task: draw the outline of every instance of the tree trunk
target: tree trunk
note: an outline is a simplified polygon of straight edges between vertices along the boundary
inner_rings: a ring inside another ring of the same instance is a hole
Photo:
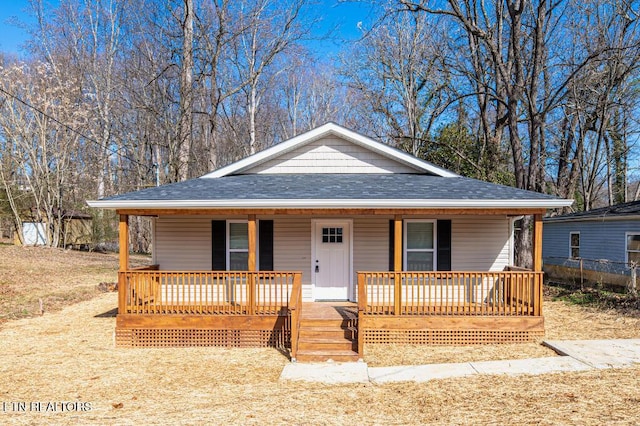
[[[194,17],[193,0],[184,0],[184,20],[182,26],[183,37],[182,44],[182,57],[180,87],[180,112],[179,135],[177,181],[183,181],[190,178],[190,166],[192,143],[193,113],[193,66],[194,68],[193,49]]]

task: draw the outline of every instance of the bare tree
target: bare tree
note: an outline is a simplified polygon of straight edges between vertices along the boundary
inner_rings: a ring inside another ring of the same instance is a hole
[[[444,35],[439,33],[438,26],[427,14],[395,13],[380,23],[357,44],[353,52],[345,55],[342,60],[343,71],[349,79],[349,85],[362,101],[365,110],[360,112],[363,124],[373,120],[377,123],[368,127],[367,132],[374,131],[379,138],[393,143],[415,155],[419,155],[424,143],[429,140],[434,124],[449,105],[448,71],[444,66],[442,51]]]
[[[69,131],[62,123],[77,123],[86,119],[83,112],[75,108],[75,92],[70,84],[61,86],[57,84],[56,77],[50,73],[50,67],[41,62],[18,63],[2,69],[0,77],[3,93],[12,94],[3,101],[3,112],[0,116],[0,137],[3,141],[0,166],[0,178],[12,210],[16,229],[20,232],[23,219],[47,224],[47,245],[57,246],[62,242],[65,201],[73,191],[71,180],[74,171],[72,166],[77,163],[79,135]],[[18,196],[23,199],[17,203]]]
[[[194,105],[193,84],[193,74],[194,60],[193,55],[194,33],[194,15],[193,0],[183,0],[183,19],[181,23],[182,35],[182,60],[180,64],[180,114],[178,138],[179,141],[177,171],[177,180],[182,181],[187,180],[191,175],[190,171],[191,155],[193,132],[193,109]]]
[[[238,21],[243,31],[234,44],[234,62],[237,74],[242,82],[243,86],[243,91],[246,97],[246,113],[248,117],[248,154],[253,154],[262,147],[257,139],[256,126],[256,119],[262,96],[268,84],[267,71],[280,55],[292,46],[308,32],[308,28],[302,25],[300,14],[307,0],[295,0],[284,2],[279,2],[279,7],[275,7],[275,2],[271,0],[261,0],[252,4],[248,3],[242,3]]]

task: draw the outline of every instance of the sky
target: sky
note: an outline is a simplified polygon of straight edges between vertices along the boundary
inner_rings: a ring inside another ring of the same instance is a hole
[[[316,36],[326,33],[330,29],[335,27],[337,29],[333,40],[317,41],[311,41],[307,43],[308,47],[320,54],[329,55],[337,53],[348,43],[359,38],[361,34],[359,23],[365,23],[371,21],[371,6],[363,2],[345,2],[338,0],[320,0],[318,6],[313,6],[320,8],[322,20],[314,30]],[[0,0],[0,51],[23,57],[25,53],[21,48],[28,36],[27,32],[12,22],[16,20],[20,22],[29,23],[34,22],[26,11],[29,6],[29,0]],[[57,4],[58,0],[44,0],[48,3]]]

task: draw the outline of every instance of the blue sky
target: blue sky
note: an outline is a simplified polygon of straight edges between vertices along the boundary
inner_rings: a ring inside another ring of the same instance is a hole
[[[334,41],[311,42],[308,46],[322,54],[336,54],[344,44],[356,39],[361,35],[358,26],[359,22],[369,23],[372,17],[370,13],[372,6],[366,3],[352,2],[345,3],[338,0],[321,0],[318,7],[322,9],[322,22],[314,32],[319,35],[334,27],[339,28]],[[30,22],[31,18],[25,11],[29,6],[28,0],[0,0],[0,51],[19,55],[23,53],[20,48],[27,38],[27,32],[10,22],[16,19],[22,22]],[[45,2],[56,4],[58,0],[45,0]]]
[[[19,45],[24,43],[27,37],[26,32],[22,29],[9,22],[11,19],[16,18],[22,21],[29,21],[29,17],[24,11],[29,5],[28,0],[0,0],[0,51],[15,54],[19,54]]]

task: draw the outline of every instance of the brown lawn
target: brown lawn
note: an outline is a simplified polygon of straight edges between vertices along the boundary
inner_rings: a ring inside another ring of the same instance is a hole
[[[528,376],[489,376],[431,381],[423,384],[403,383],[385,385],[361,384],[335,386],[279,381],[279,374],[288,360],[275,349],[184,348],[176,349],[116,349],[113,344],[114,317],[102,314],[116,307],[116,294],[106,293],[56,311],[46,309],[45,315],[4,322],[0,331],[0,424],[286,424],[587,424],[637,424],[640,417],[640,366],[636,368]],[[41,293],[48,282],[60,292],[74,292],[76,287],[65,283],[73,281],[81,289],[115,277],[115,258],[101,263],[102,255],[29,249],[24,252],[29,261],[15,260],[9,274],[2,258],[2,287],[6,288],[6,275],[36,277],[42,281],[33,290]],[[640,319],[635,311],[624,314],[584,308],[559,302],[547,302],[546,309],[548,337],[553,339],[588,338],[640,337]],[[371,364],[381,365],[492,359],[548,355],[547,350],[532,344],[476,347],[434,347],[372,348],[365,355]],[[59,411],[45,411],[48,403],[72,402],[66,408],[91,408],[87,411]],[[13,289],[27,300],[30,291]],[[12,304],[2,302],[3,316]],[[47,259],[51,253],[58,261]]]
[[[42,308],[45,312],[54,312],[67,305],[92,298],[99,294],[97,285],[102,282],[114,283],[117,279],[118,255],[113,253],[107,254],[72,251],[50,248],[22,247],[9,245],[0,245],[0,324],[9,320],[39,315]],[[134,266],[146,261],[144,256],[132,256],[131,262]]]

